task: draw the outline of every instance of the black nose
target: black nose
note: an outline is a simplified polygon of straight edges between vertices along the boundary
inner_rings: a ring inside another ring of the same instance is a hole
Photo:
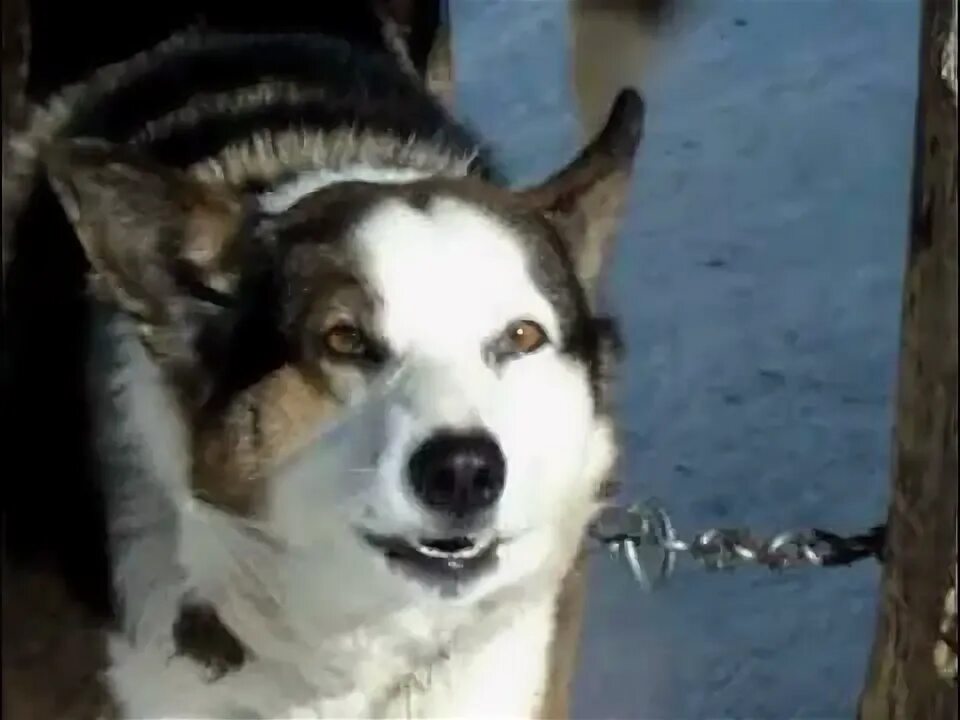
[[[498,500],[503,490],[505,479],[505,460],[498,444],[486,434],[445,432],[430,437],[419,446],[409,460],[409,477],[416,496],[428,508],[463,518],[489,508]]]

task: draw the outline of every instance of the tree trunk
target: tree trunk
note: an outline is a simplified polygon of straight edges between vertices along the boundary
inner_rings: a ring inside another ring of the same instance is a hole
[[[956,672],[957,484],[958,460],[958,306],[956,0],[924,0],[923,11],[910,241],[905,273],[901,347],[891,503],[888,518],[888,542],[877,629],[865,688],[860,699],[859,716],[862,720],[936,720],[957,718]]]

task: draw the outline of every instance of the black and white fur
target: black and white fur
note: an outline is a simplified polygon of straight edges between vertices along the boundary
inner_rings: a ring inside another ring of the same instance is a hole
[[[120,717],[533,717],[542,709],[559,585],[572,564],[617,452],[605,396],[611,326],[593,310],[597,278],[620,212],[642,123],[642,103],[633,91],[620,95],[604,130],[580,156],[540,186],[516,192],[498,187],[481,145],[392,56],[356,50],[344,41],[312,35],[239,36],[186,33],[63,92],[16,142],[28,177],[33,156],[43,160],[54,196],[38,176],[32,212],[65,213],[90,265],[94,293],[88,356],[98,483],[106,498],[110,567],[118,620],[103,673]],[[495,562],[477,574],[426,581],[395,566],[367,535],[409,541],[451,535],[449,519],[429,512],[410,494],[406,467],[420,442],[449,428],[480,430],[496,440],[506,461],[506,484],[493,511],[469,530],[473,553],[495,546]],[[331,313],[347,313],[383,349],[375,364],[335,363],[312,346]],[[237,651],[231,663],[186,646],[177,631],[194,608],[202,608]],[[501,356],[489,350],[517,320],[542,328],[547,342],[529,355]],[[350,300],[325,300],[330,267],[349,278]]]

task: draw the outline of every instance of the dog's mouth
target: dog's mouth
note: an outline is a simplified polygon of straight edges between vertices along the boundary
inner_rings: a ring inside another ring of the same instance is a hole
[[[488,571],[495,565],[499,543],[494,535],[470,535],[412,539],[399,536],[387,536],[366,534],[365,538],[369,544],[384,554],[389,564],[421,581],[429,582],[444,581],[468,581]]]

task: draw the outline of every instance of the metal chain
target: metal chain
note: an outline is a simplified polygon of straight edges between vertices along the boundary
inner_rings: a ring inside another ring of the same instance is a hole
[[[659,502],[651,500],[629,506],[610,506],[604,509],[590,527],[590,536],[616,555],[622,554],[635,578],[644,586],[651,589],[659,586],[673,575],[677,559],[681,554],[689,556],[709,570],[731,569],[746,564],[755,564],[778,570],[790,567],[805,566],[827,567],[851,564],[870,557],[882,561],[886,536],[885,525],[876,526],[863,534],[844,536],[818,529],[782,532],[766,539],[758,537],[743,528],[714,528],[698,533],[689,540],[679,539],[670,516]]]

